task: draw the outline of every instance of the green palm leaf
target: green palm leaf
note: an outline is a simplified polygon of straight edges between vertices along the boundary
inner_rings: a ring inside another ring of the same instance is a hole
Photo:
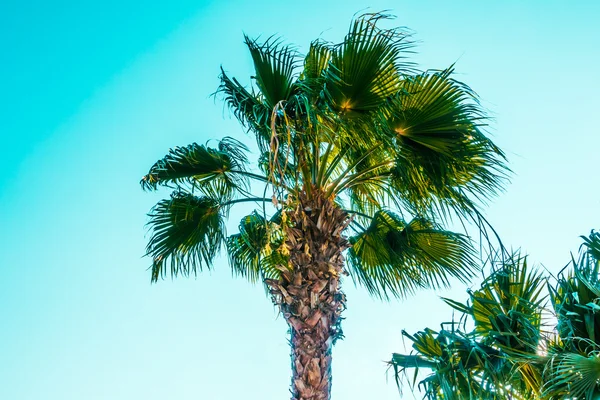
[[[578,260],[572,259],[573,271],[569,273],[561,273],[558,278],[555,287],[548,286],[555,313],[558,319],[556,343],[551,348],[552,353],[546,368],[548,377],[543,394],[549,398],[569,397],[589,400],[596,399],[600,394],[599,386],[600,378],[600,330],[600,280],[599,276],[600,264],[598,257],[600,246],[600,235],[593,230],[588,237],[582,236],[584,242],[580,248],[580,256]]]
[[[374,180],[356,185],[348,189],[348,195],[352,211],[372,215],[382,208],[388,198],[392,198],[387,190],[387,185],[381,181]]]
[[[382,14],[365,14],[354,21],[343,43],[336,47],[332,52],[330,64],[330,71],[334,73],[334,79],[329,79],[327,87],[336,109],[341,111],[358,113],[376,110],[390,96],[396,93],[399,87],[401,73],[406,71],[410,64],[403,61],[402,53],[412,47],[412,43],[409,39],[409,35],[399,29],[382,29],[377,26],[377,22],[388,17]]]
[[[469,215],[475,208],[468,195],[480,200],[485,200],[501,189],[505,178],[504,155],[481,131],[484,115],[471,89],[451,78],[452,68],[441,72],[427,73],[403,80],[402,89],[390,102],[388,110],[389,135],[396,139],[398,156],[397,166],[392,172],[393,187],[398,190],[403,203],[409,208],[421,213],[428,212],[435,206],[454,211],[461,215]]]
[[[261,45],[255,40],[245,36],[245,42],[251,54],[254,63],[256,83],[265,99],[268,107],[272,109],[280,101],[288,99],[292,93],[295,70],[298,64],[298,57],[297,52],[290,47],[282,45],[279,39],[271,37]]]
[[[257,134],[257,138],[259,145],[264,150],[264,146],[270,137],[270,117],[272,109],[261,100],[258,95],[245,89],[235,78],[230,78],[221,67],[220,84],[216,93],[223,94],[223,99],[240,123]]]
[[[600,232],[595,232],[593,229],[588,237],[580,236],[583,242],[580,248],[581,255],[580,264],[584,265],[589,272],[588,274],[591,279],[596,283],[600,281],[599,273],[600,271]]]
[[[600,376],[600,357],[597,353],[589,356],[573,353],[567,353],[552,357],[548,365],[549,372],[551,373],[551,378],[545,385],[543,395],[546,398],[563,398],[593,400],[597,399],[600,394],[599,388]]]
[[[280,248],[283,243],[282,233],[277,222],[280,217],[280,213],[276,213],[269,221],[255,211],[240,221],[239,233],[229,236],[226,243],[231,267],[235,274],[246,278],[253,283],[261,279],[276,279],[280,276],[282,268],[287,267],[287,258],[281,254]]]
[[[394,354],[389,364],[394,368],[397,381],[400,385],[403,377],[408,378],[407,372],[410,368],[415,370],[411,385],[414,389],[419,369],[426,369],[431,372],[418,384],[425,390],[425,398],[434,400],[439,399],[447,400],[452,399],[506,399],[502,386],[497,386],[500,381],[500,370],[503,363],[500,353],[495,349],[478,342],[471,337],[454,330],[450,331],[444,330],[438,333],[430,329],[426,329],[411,336],[403,330],[402,334],[412,342],[413,351],[410,355]]]
[[[222,217],[220,204],[214,199],[207,197],[199,197],[183,192],[174,192],[169,200],[161,200],[149,213],[150,220],[148,224],[151,228],[152,234],[146,249],[146,255],[151,256],[153,260],[152,268],[152,281],[156,281],[167,274],[168,266],[172,276],[195,274],[204,267],[210,268],[212,261],[219,251],[223,243],[225,228]]]
[[[546,296],[542,294],[546,281],[539,271],[529,271],[526,258],[516,254],[504,261],[499,269],[493,272],[482,284],[481,289],[471,294],[472,310],[476,331],[483,337],[488,337],[496,345],[508,352],[520,352],[534,355],[541,337],[540,332],[542,312]]]
[[[517,252],[508,257],[491,259],[492,272],[483,282],[479,290],[470,293],[470,304],[444,299],[450,306],[473,319],[474,330],[466,334],[459,332],[452,323],[452,332],[442,330],[437,336],[429,329],[414,335],[403,334],[413,342],[414,351],[409,355],[394,355],[391,364],[395,370],[397,380],[402,380],[407,369],[426,368],[432,373],[420,382],[428,399],[440,399],[456,398],[515,399],[545,399],[594,400],[600,398],[600,289],[599,267],[593,251],[600,242],[600,237],[593,230],[589,237],[584,237],[579,259],[572,258],[573,272],[560,273],[555,286],[548,286],[558,325],[556,331],[548,334],[541,323],[547,295],[542,292],[547,280],[538,271],[530,269],[526,259]]]
[[[600,246],[600,235],[592,230],[590,237],[581,237],[585,240],[580,249],[580,258],[572,260],[573,271],[569,273],[561,273],[558,277],[555,287],[549,286],[550,293],[554,310],[558,318],[558,332],[566,348],[573,350],[579,349],[581,343],[587,348],[587,342],[600,343],[600,306],[598,306],[600,295],[600,278],[599,274],[600,264],[596,258],[595,253]]]
[[[309,51],[304,60],[304,66],[301,78],[304,80],[317,80],[322,77],[323,72],[328,68],[332,52],[329,46],[325,43],[321,41],[313,41],[310,45]]]
[[[420,287],[438,287],[447,286],[451,276],[465,282],[476,269],[473,250],[467,238],[461,235],[439,229],[430,221],[417,218],[407,224],[397,215],[388,211],[379,211],[373,218],[370,226],[355,236],[349,239],[352,246],[348,252],[351,276],[359,283],[367,288],[372,294],[387,299],[390,294],[396,297],[403,297]]]
[[[546,281],[539,271],[529,271],[525,257],[521,257],[516,253],[505,259],[482,284],[480,289],[470,293],[471,306],[450,299],[442,298],[445,302],[453,308],[463,313],[469,314],[474,320],[476,334],[487,344],[492,344],[508,354],[519,356],[535,354],[541,337],[541,330],[542,312],[547,296],[542,294]]]
[[[230,197],[235,190],[247,187],[245,168],[247,161],[245,153],[248,149],[243,144],[231,138],[226,137],[220,141],[216,149],[194,143],[188,146],[171,149],[167,155],[152,166],[148,174],[143,177],[140,183],[144,189],[155,190],[160,185],[181,187],[181,185],[188,185],[205,193],[214,196]]]

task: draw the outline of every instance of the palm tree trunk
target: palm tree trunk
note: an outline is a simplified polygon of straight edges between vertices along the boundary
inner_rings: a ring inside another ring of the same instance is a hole
[[[332,201],[319,194],[308,197],[303,191],[298,198],[287,203],[295,205],[286,214],[289,224],[284,223],[286,246],[289,251],[289,264],[280,280],[269,282],[273,300],[279,307],[290,328],[291,337],[292,379],[292,400],[329,400],[331,391],[331,354],[333,343],[342,336],[340,315],[345,307],[345,297],[340,287],[340,275],[345,274],[343,252],[348,247],[348,243],[342,236],[342,232],[349,222],[348,215],[337,207]]]

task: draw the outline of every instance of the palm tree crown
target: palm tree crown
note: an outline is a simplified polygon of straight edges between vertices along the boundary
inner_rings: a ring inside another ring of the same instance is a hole
[[[168,275],[189,275],[210,267],[220,250],[226,249],[233,272],[254,282],[262,280],[291,328],[294,363],[293,396],[298,399],[329,398],[330,345],[340,336],[339,317],[346,303],[339,285],[340,276],[346,274],[378,298],[401,297],[421,288],[446,286],[453,277],[465,282],[476,267],[473,248],[468,237],[443,229],[440,223],[454,215],[484,227],[479,207],[502,187],[506,171],[503,153],[482,133],[486,118],[472,89],[452,78],[453,69],[421,72],[406,58],[414,44],[403,29],[382,29],[381,22],[388,17],[382,14],[366,14],[354,19],[344,40],[339,45],[319,40],[312,42],[304,58],[293,48],[272,37],[263,42],[244,37],[254,64],[253,85],[248,89],[221,69],[219,93],[248,132],[255,137],[260,153],[252,169],[245,144],[223,137],[216,147],[194,144],[173,149],[153,166],[141,182],[143,189],[154,190],[163,185],[174,190],[170,198],[159,202],[150,213],[151,234],[146,253],[152,258],[152,281]],[[238,234],[226,235],[224,222],[231,208],[246,202],[257,206],[240,221]]]

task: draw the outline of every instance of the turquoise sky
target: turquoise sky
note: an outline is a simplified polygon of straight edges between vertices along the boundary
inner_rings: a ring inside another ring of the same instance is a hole
[[[527,250],[532,260],[556,273],[579,246],[578,236],[600,228],[600,188],[598,175],[600,94],[600,3],[593,1],[307,1],[292,3],[277,1],[194,1],[144,2],[132,1],[4,1],[0,5],[0,148],[4,173],[0,174],[0,398],[13,400],[237,399],[276,400],[288,398],[289,360],[285,325],[259,287],[231,277],[225,259],[217,260],[216,269],[195,279],[166,280],[150,286],[149,260],[143,259],[146,212],[163,194],[142,193],[137,181],[171,147],[228,135],[244,138],[242,131],[220,103],[208,96],[217,88],[219,65],[248,84],[252,66],[241,39],[243,31],[253,36],[277,33],[304,49],[314,37],[340,41],[353,14],[370,6],[373,11],[390,9],[398,16],[397,23],[412,28],[421,44],[415,57],[423,68],[443,68],[457,61],[458,77],[476,89],[495,119],[489,132],[507,153],[515,174],[511,186],[489,206],[487,214],[507,244]],[[347,338],[335,347],[333,400],[400,398],[383,362],[395,351],[405,351],[400,330],[415,331],[451,319],[451,311],[430,290],[403,302],[378,303],[346,282],[348,306],[343,327]],[[457,283],[447,296],[463,299],[465,287]]]

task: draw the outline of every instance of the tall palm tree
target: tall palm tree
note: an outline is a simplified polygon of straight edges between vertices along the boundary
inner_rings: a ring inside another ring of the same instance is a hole
[[[420,72],[406,59],[413,45],[408,34],[400,28],[384,29],[380,23],[389,16],[381,14],[366,14],[354,19],[344,40],[337,45],[319,40],[312,42],[303,60],[295,49],[272,37],[263,42],[244,37],[254,64],[253,86],[247,88],[221,70],[219,92],[247,132],[256,138],[259,151],[255,169],[250,168],[246,145],[230,138],[223,138],[216,147],[195,144],[170,150],[166,157],[155,163],[140,184],[149,191],[165,185],[173,190],[170,199],[160,201],[149,214],[151,234],[146,253],[152,258],[152,282],[166,275],[192,275],[211,266],[220,249],[226,249],[233,272],[253,282],[262,281],[288,325],[291,337],[292,399],[329,399],[331,383],[331,352],[333,344],[342,337],[340,316],[347,302],[340,286],[342,277],[349,274],[356,283],[378,298],[401,297],[420,289],[447,286],[452,277],[465,282],[477,267],[469,237],[443,229],[440,223],[453,216],[475,222],[486,235],[485,220],[479,212],[480,204],[500,190],[507,171],[503,154],[482,132],[486,118],[472,90],[452,77],[452,69]],[[225,222],[231,208],[242,204],[251,212],[239,222],[239,233],[226,235]]]
[[[407,379],[407,370],[429,369],[430,374],[420,382],[426,398],[444,400],[470,398],[497,400],[522,399],[545,399],[596,400],[600,397],[600,234],[593,231],[588,237],[584,237],[578,259],[573,258],[570,264],[572,269],[561,272],[553,286],[538,272],[528,272],[525,258],[514,257],[501,263],[482,284],[481,289],[470,293],[470,301],[467,305],[444,298],[445,302],[471,319],[474,329],[467,332],[456,324],[450,324],[450,329],[442,329],[439,333],[429,329],[413,335],[402,332],[413,344],[413,352],[409,354],[394,354],[390,363],[394,369],[399,384]],[[545,329],[542,320],[545,313],[550,311],[557,327],[553,330]],[[552,306],[551,311],[544,308],[548,297]],[[547,286],[549,294],[542,291]]]

